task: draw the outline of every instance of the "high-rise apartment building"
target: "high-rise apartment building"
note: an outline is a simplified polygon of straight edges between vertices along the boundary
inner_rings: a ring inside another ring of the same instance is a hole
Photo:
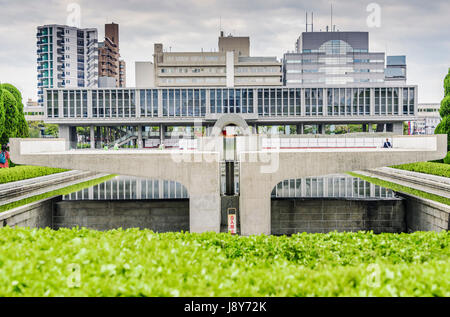
[[[115,87],[125,87],[126,83],[124,77],[126,73],[125,70],[125,61],[120,60],[119,37],[119,25],[115,23],[105,24],[105,37],[104,41],[99,43],[99,77],[102,77],[102,82],[108,83],[112,81],[106,78],[114,78],[115,82]]]
[[[98,52],[97,48],[98,40],[97,30],[92,28],[86,29],[81,29],[74,27],[62,25],[44,25],[37,28],[37,53],[38,105],[43,106],[43,97],[45,88],[67,88],[90,87],[97,87],[98,83]]]
[[[126,87],[126,62],[122,59],[120,59],[119,62],[119,87]]]
[[[230,35],[225,37],[222,32],[219,41],[219,52],[168,52],[164,50],[162,44],[155,44],[154,49],[154,83],[156,87],[181,86],[206,86],[233,87],[257,85],[266,86],[282,86],[282,64],[278,61],[276,57],[253,57],[249,56],[250,50],[250,42],[248,37],[234,37]]]
[[[388,56],[388,68],[385,70],[385,52],[369,52],[369,32],[303,32],[296,43],[296,52],[285,53],[283,63],[284,81],[287,86],[303,84],[310,84],[341,85],[357,83],[383,83],[387,81],[406,81],[406,58],[402,56]]]

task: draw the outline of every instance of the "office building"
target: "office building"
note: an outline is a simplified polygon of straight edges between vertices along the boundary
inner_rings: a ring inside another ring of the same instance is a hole
[[[299,43],[302,53],[287,53],[284,60],[285,70],[301,70],[286,73],[286,86],[282,86],[281,63],[274,58],[245,56],[250,54],[249,39],[220,35],[218,52],[166,52],[161,44],[155,44],[154,62],[136,62],[136,87],[123,89],[100,88],[94,89],[48,89],[46,96],[46,122],[58,124],[63,137],[75,140],[76,126],[90,127],[92,139],[101,140],[100,130],[105,128],[114,130],[108,136],[120,131],[118,141],[138,140],[140,145],[145,146],[159,142],[179,128],[184,131],[193,131],[192,127],[200,125],[207,135],[217,121],[225,115],[234,114],[245,120],[253,133],[265,131],[267,127],[284,126],[286,131],[300,134],[312,132],[324,134],[333,133],[335,125],[359,124],[365,132],[391,132],[403,135],[403,123],[415,119],[417,111],[417,86],[406,84],[404,80],[385,81],[385,53],[368,53],[368,34],[364,32],[307,32]],[[321,72],[303,72],[317,67]]]
[[[43,106],[45,88],[66,88],[89,87],[97,87],[98,83],[98,60],[97,39],[98,37],[96,29],[83,29],[62,25],[44,25],[37,28],[37,53],[38,105]]]
[[[39,106],[38,102],[31,99],[28,99],[28,100],[23,110],[26,122],[27,121],[40,121],[44,120],[44,108],[41,106]]]
[[[152,127],[158,127],[161,140],[167,135],[167,126],[192,127],[199,124],[209,130],[224,114],[237,114],[247,122],[254,132],[258,131],[258,127],[283,125],[288,126],[296,126],[297,133],[301,134],[306,126],[314,125],[319,127],[318,132],[324,134],[326,125],[347,124],[360,124],[368,126],[368,132],[374,132],[373,125],[377,124],[377,131],[403,134],[403,122],[414,120],[417,107],[417,86],[406,85],[390,86],[358,83],[351,85],[338,85],[333,87],[319,86],[309,88],[299,87],[268,87],[260,86],[233,88],[206,87],[202,86],[188,88],[164,87],[141,89],[136,88],[118,89],[48,89],[46,97],[46,122],[60,125],[61,136],[76,139],[67,135],[76,133],[76,126],[90,126],[92,130],[102,127],[132,127],[123,133],[123,137],[138,138],[142,145],[153,140],[149,133]]]
[[[440,116],[439,111],[441,105],[438,103],[429,103],[425,104],[418,104],[418,108],[417,113],[416,120],[408,122],[410,133],[408,134],[423,134],[430,135],[434,134],[435,130],[437,126],[442,120]]]
[[[330,85],[342,85],[358,83],[370,83],[379,84],[388,81],[406,82],[406,58],[402,56],[396,56],[388,57],[388,69],[385,68],[385,52],[369,52],[369,32],[303,32],[296,44],[296,51],[285,53],[283,61],[284,84],[288,86],[299,85],[315,85],[319,84]]]
[[[194,87],[203,86],[231,87],[258,86],[282,86],[282,64],[278,61],[276,57],[255,57],[249,56],[250,50],[250,41],[248,37],[243,37],[225,36],[222,32],[218,42],[218,52],[168,52],[163,48],[163,44],[155,44],[154,49],[154,83],[156,87],[183,87],[190,86]]]
[[[385,79],[387,81],[397,81],[395,82],[401,81],[406,83],[407,77],[407,72],[406,74],[407,69],[406,64],[406,56],[387,56],[386,60]]]

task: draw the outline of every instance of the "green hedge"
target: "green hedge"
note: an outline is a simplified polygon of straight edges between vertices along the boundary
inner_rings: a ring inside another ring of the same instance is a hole
[[[394,168],[411,171],[416,172],[429,174],[446,177],[450,177],[450,165],[448,164],[439,163],[431,162],[418,162],[420,163],[415,163],[393,166],[392,167]]]
[[[197,234],[183,233],[156,234],[150,231],[133,229],[101,232],[84,229],[37,230],[2,228],[0,232],[0,296],[220,296],[247,297],[258,296],[450,296],[450,234],[446,232],[438,233],[432,232],[408,234],[339,233],[321,234],[301,234],[290,237],[260,236],[243,237],[212,233]]]
[[[44,167],[32,166],[17,166],[10,168],[0,169],[0,184],[23,180],[43,176],[63,172],[69,170],[64,169]]]

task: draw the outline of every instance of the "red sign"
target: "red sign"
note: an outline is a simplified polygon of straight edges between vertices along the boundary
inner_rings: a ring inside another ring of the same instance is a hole
[[[234,214],[228,214],[228,232],[232,234],[236,234],[236,215]]]

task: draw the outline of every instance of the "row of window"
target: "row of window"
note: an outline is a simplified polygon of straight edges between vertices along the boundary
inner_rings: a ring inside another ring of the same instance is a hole
[[[138,90],[118,89],[92,90],[92,118],[110,118],[137,117],[137,107],[139,107],[141,117],[158,117],[160,113],[159,106],[161,106],[161,115],[165,117],[204,117],[209,103],[209,112],[213,114],[230,113],[241,113],[245,114],[257,112],[259,116],[357,116],[380,115],[414,115],[416,99],[415,94],[415,88],[384,87],[386,88],[253,88],[248,88],[176,89],[142,89]],[[64,90],[59,92],[55,90],[47,90],[47,109],[48,117],[79,118],[88,118],[88,90]],[[62,108],[60,113],[58,98],[62,98],[61,102]]]
[[[303,179],[290,179],[279,182],[272,192],[272,197],[289,198],[294,198],[303,197],[308,198],[337,197],[342,198],[346,197],[351,198],[382,198],[393,197],[394,193],[390,190],[353,177],[339,176],[335,177],[305,178]]]

